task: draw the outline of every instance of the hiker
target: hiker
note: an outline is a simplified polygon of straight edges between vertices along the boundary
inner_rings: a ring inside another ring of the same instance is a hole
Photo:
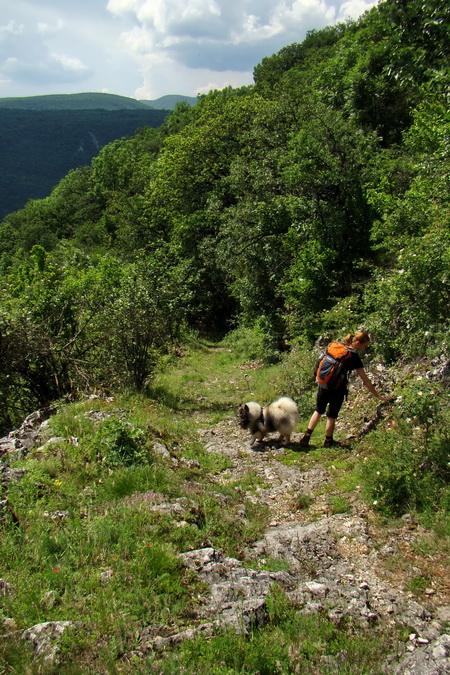
[[[325,385],[318,384],[315,412],[311,416],[307,430],[301,438],[299,443],[303,447],[308,447],[311,436],[322,415],[327,411],[326,433],[324,447],[338,446],[341,444],[333,439],[333,435],[337,417],[348,392],[348,375],[351,371],[355,370],[369,391],[382,402],[392,402],[394,398],[380,396],[365,372],[359,353],[367,349],[370,344],[370,337],[365,331],[358,331],[357,333],[347,335],[341,342],[331,344],[340,346],[345,345],[345,356],[340,364],[340,381],[334,389],[331,385]]]

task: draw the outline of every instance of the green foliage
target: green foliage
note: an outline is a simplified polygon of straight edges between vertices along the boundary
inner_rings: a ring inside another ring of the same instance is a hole
[[[398,249],[407,246],[417,237],[421,237],[434,230],[448,234],[449,199],[447,187],[450,170],[450,149],[447,134],[448,125],[450,121],[446,96],[441,93],[442,84],[437,77],[427,89],[426,98],[414,113],[412,127],[404,134],[405,146],[403,153],[398,149],[380,154],[372,164],[378,164],[377,170],[373,172],[367,192],[371,202],[382,215],[381,219],[375,222],[372,231],[372,237],[378,249],[385,252],[396,253]]]
[[[371,219],[371,210],[365,198],[362,183],[364,166],[374,148],[373,139],[362,134],[353,123],[348,121],[340,114],[316,102],[305,108],[302,129],[293,137],[283,161],[285,182],[290,195],[289,206],[292,225],[284,244],[295,254],[283,287],[286,303],[291,308],[293,329],[312,337],[317,327],[313,322],[310,328],[310,317],[331,304],[331,298],[344,296],[357,281],[364,269],[360,260],[370,258],[368,223]]]
[[[287,343],[302,338],[312,344],[319,336],[365,323],[377,337],[378,353],[388,359],[439,351],[448,329],[449,174],[448,38],[445,9],[438,0],[413,0],[407,3],[385,0],[355,21],[309,32],[303,42],[287,46],[255,67],[255,86],[211,92],[191,107],[181,102],[160,127],[133,129],[135,136],[107,143],[105,123],[122,112],[83,111],[102,151],[66,176],[45,199],[29,201],[22,210],[8,215],[0,227],[0,270],[4,276],[0,309],[0,426],[6,429],[33,407],[93,387],[129,386],[141,391],[150,385],[157,363],[175,348],[185,327],[209,336],[222,335],[235,326],[255,328],[247,347],[248,358],[274,362]],[[47,111],[42,115],[34,146],[45,166],[66,154],[41,151],[48,126],[61,147],[78,129],[62,111]],[[16,116],[15,125],[27,126],[25,116],[41,112],[2,110],[0,114]],[[13,136],[26,152],[30,138],[18,131]]]
[[[47,466],[36,460],[29,460],[23,478],[19,481],[13,483],[9,490],[9,498],[15,509],[20,510],[29,509],[35,507],[36,503],[43,499],[47,502],[49,495],[52,491],[56,491],[58,486],[54,478],[49,471]]]
[[[130,466],[137,465],[149,462],[151,458],[146,443],[145,434],[143,430],[135,427],[128,422],[115,418],[110,418],[105,421],[100,423],[90,442],[91,452],[96,455],[97,460],[106,466],[113,467]]]
[[[414,356],[422,354],[430,346],[434,346],[433,351],[440,349],[447,351],[447,339],[449,329],[450,281],[448,271],[450,267],[450,232],[436,230],[420,238],[411,239],[407,247],[398,253],[397,266],[391,271],[379,271],[376,281],[367,285],[364,296],[366,305],[370,316],[368,320],[380,344],[380,350],[388,359],[402,355]]]
[[[274,90],[283,82],[283,75],[292,70],[297,71],[301,69],[305,69],[313,63],[325,59],[329,54],[329,49],[339,41],[348,27],[346,24],[338,24],[334,26],[329,26],[319,30],[308,30],[306,37],[302,43],[295,43],[282,48],[277,54],[263,58],[262,62],[255,67],[253,72],[256,90],[268,96],[273,95]]]
[[[265,316],[261,316],[251,328],[247,326],[242,326],[230,332],[223,341],[224,345],[229,346],[238,353],[240,354],[242,359],[260,361],[267,364],[277,362],[280,358],[280,354],[277,349],[276,340],[271,330],[270,324]]]
[[[371,443],[373,449],[371,455],[364,465],[363,473],[370,496],[376,509],[387,516],[399,516],[411,510],[427,513],[447,511],[448,490],[450,482],[450,458],[446,428],[448,428],[448,392],[437,385],[421,379],[409,383],[401,392],[396,409],[396,424],[390,431],[388,436],[375,433]]]
[[[160,253],[156,256],[140,254],[133,263],[122,266],[116,258],[109,256],[99,259],[87,256],[71,246],[60,244],[54,252],[48,254],[40,247],[34,247],[27,261],[13,271],[3,289],[0,321],[3,343],[0,358],[0,395],[3,401],[5,425],[16,404],[38,406],[88,387],[128,384],[141,390],[162,353],[166,353],[180,337],[189,300],[189,290],[179,281],[183,272]]]
[[[402,435],[399,439],[393,433],[390,438],[391,446],[388,452],[378,459],[370,461],[365,468],[365,478],[369,487],[374,506],[383,514],[391,516],[399,516],[412,510],[425,511],[437,508],[445,508],[445,504],[440,504],[440,497],[446,494],[444,488],[449,479],[448,472],[449,457],[443,442],[431,443],[425,448],[417,443],[413,443]]]
[[[190,296],[188,285],[182,283],[184,270],[172,265],[160,250],[159,255],[140,254],[134,262],[122,267],[119,271],[114,295],[105,313],[104,320],[108,327],[112,366],[117,377],[122,367],[128,376],[128,383],[136,389],[141,390],[154,369],[160,355],[168,352],[171,342],[173,346],[181,336]]]
[[[450,263],[449,201],[446,186],[450,169],[450,150],[446,130],[449,122],[448,107],[442,95],[432,102],[427,99],[414,114],[414,123],[406,136],[406,145],[415,161],[398,158],[393,165],[390,157],[385,156],[389,173],[383,173],[378,183],[369,192],[372,203],[383,213],[383,218],[373,227],[373,237],[378,247],[393,264],[391,268],[383,268],[378,271],[375,282],[367,285],[365,296],[367,310],[373,313],[374,330],[384,346],[385,354],[391,356],[409,353],[413,355],[422,353],[430,344],[444,342],[448,329],[450,290],[448,271]],[[389,184],[389,178],[393,175],[396,179]]]
[[[334,514],[347,513],[351,511],[351,507],[348,501],[341,495],[336,495],[329,498],[329,505],[332,513]]]
[[[299,411],[301,417],[307,417],[311,412],[313,405],[313,399],[316,389],[314,374],[314,366],[317,356],[305,340],[300,340],[291,345],[290,351],[284,355],[281,366],[286,389],[290,396],[296,401]]]
[[[321,321],[322,328],[325,334],[332,335],[340,334],[345,335],[354,332],[354,327],[364,324],[366,317],[363,304],[360,296],[355,294],[348,297],[342,297],[329,310],[324,312]]]

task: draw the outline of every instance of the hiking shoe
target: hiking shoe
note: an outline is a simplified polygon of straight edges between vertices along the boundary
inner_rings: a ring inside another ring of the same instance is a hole
[[[301,438],[299,442],[299,445],[302,447],[308,447],[309,445],[310,439],[310,435],[308,434],[304,434]]]
[[[332,439],[325,439],[324,443],[324,447],[341,447],[341,443]]]

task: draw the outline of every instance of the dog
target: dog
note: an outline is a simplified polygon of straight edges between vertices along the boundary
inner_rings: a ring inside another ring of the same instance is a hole
[[[297,405],[291,398],[286,397],[282,397],[263,408],[261,405],[253,401],[241,405],[238,410],[238,416],[240,428],[249,430],[251,437],[250,445],[252,446],[256,441],[261,441],[267,433],[276,431],[280,433],[279,441],[285,444],[289,444],[291,434],[299,422],[299,415]]]

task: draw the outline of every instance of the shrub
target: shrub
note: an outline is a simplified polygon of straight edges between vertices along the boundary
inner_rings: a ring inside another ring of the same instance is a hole
[[[362,306],[361,299],[356,295],[352,295],[338,300],[329,310],[325,310],[323,314],[322,328],[324,332],[333,335],[339,334],[344,335],[354,332],[354,326],[363,324],[365,319],[362,315]]]
[[[312,409],[313,403],[313,392],[316,388],[313,370],[318,354],[310,346],[306,341],[299,340],[293,344],[291,351],[285,355],[282,364],[282,369],[285,386],[287,393],[296,401],[301,416],[309,415]]]
[[[388,437],[383,429],[375,433],[372,440],[374,453],[364,465],[363,474],[371,499],[378,510],[389,516],[398,516],[411,509],[421,512],[444,509],[450,482],[450,456],[446,431],[448,420],[445,406],[446,394],[436,385],[424,380],[416,380],[403,390],[398,399],[395,424]]]
[[[128,422],[111,417],[99,425],[90,443],[91,448],[104,465],[111,467],[129,466],[139,464],[149,463],[150,455],[145,442],[145,435],[142,429],[137,428]]]
[[[376,334],[379,347],[385,357],[393,359],[401,355],[412,356],[421,355],[427,350],[440,349],[447,344],[448,328],[448,310],[450,299],[449,269],[450,237],[445,231],[436,229],[436,231],[413,239],[398,254],[396,269],[390,272],[381,272],[375,282],[366,286],[365,300],[368,313],[372,312],[370,319],[371,330]]]
[[[271,330],[269,320],[262,315],[255,323],[253,327],[244,326],[240,327],[229,333],[223,342],[224,346],[230,346],[243,356],[242,358],[248,360],[259,360],[267,364],[276,363],[280,357],[279,351],[277,349],[277,339]]]

